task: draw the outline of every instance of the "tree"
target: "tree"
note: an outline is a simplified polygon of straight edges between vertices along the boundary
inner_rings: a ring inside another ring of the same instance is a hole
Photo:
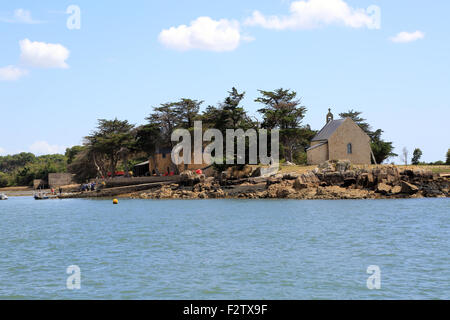
[[[419,161],[422,155],[422,151],[418,148],[415,148],[413,152],[413,156],[411,162],[414,165],[418,165],[419,163]]]
[[[348,111],[338,115],[342,118],[350,117],[371,139],[371,149],[373,153],[376,163],[380,164],[390,157],[399,156],[393,152],[394,148],[392,142],[384,141],[381,137],[383,130],[379,129],[372,131],[371,126],[367,123],[365,119],[359,116],[363,113],[352,109]]]
[[[245,95],[245,92],[239,93],[236,88],[233,87],[228,93],[228,95],[218,107],[212,106],[208,106],[200,118],[208,126],[220,130],[224,135],[227,129],[236,129],[240,128],[244,130],[254,127],[254,123],[247,114],[244,108],[240,106],[240,104]]]
[[[158,144],[161,139],[160,133],[160,128],[155,124],[149,124],[143,125],[137,128],[135,133],[134,150],[138,152],[142,152],[149,156],[153,155],[155,152]]]
[[[176,126],[181,127],[187,129],[193,128],[194,124],[194,120],[198,117],[199,113],[200,106],[204,101],[193,100],[193,99],[182,98],[180,101],[173,103],[175,114],[176,112]]]
[[[254,100],[265,105],[265,107],[257,111],[263,115],[263,119],[262,127],[271,129],[275,128],[279,128],[280,130],[298,128],[300,125],[307,109],[303,106],[299,106],[301,99],[296,99],[297,93],[288,89],[279,88],[273,91],[258,90],[262,96]]]
[[[402,160],[406,166],[408,163],[408,153],[409,153],[406,147],[405,146],[402,150]]]
[[[392,145],[392,142],[387,142],[381,139],[381,134],[384,132],[380,129],[379,129],[374,132],[368,137],[371,137],[371,149],[374,155],[376,163],[379,164],[383,163],[385,160],[391,157],[396,157],[399,155],[393,152],[394,148]]]
[[[90,135],[85,137],[85,144],[89,149],[89,153],[95,157],[97,155],[104,156],[107,160],[109,164],[109,169],[113,177],[116,171],[117,165],[120,159],[122,159],[124,154],[124,149],[129,150],[132,146],[134,142],[133,136],[131,130],[135,127],[126,120],[122,121],[117,119],[111,120],[99,119],[98,122],[97,130]]]
[[[105,155],[100,154],[96,154],[92,147],[85,147],[78,153],[77,153],[72,162],[68,166],[68,171],[75,175],[74,180],[80,183],[83,183],[90,179],[97,177],[103,177],[107,176],[108,168],[108,163]]]
[[[5,187],[7,187],[9,183],[9,180],[7,174],[3,173],[4,172],[0,172],[0,188]]]
[[[75,158],[78,153],[82,151],[85,147],[83,146],[74,146],[70,148],[66,148],[65,155],[67,158],[67,164],[71,164]]]
[[[339,116],[344,119],[344,118],[348,117],[352,119],[364,132],[370,136],[372,133],[370,125],[365,121],[367,120],[359,116],[363,113],[352,109],[348,111],[343,113],[340,113]]]
[[[450,149],[448,149],[446,156],[446,165],[450,165]]]
[[[300,106],[301,100],[296,98],[297,93],[288,89],[279,88],[273,91],[258,90],[261,96],[254,100],[266,106],[257,111],[262,114],[263,118],[262,127],[268,129],[280,129],[281,154],[286,161],[293,162],[295,155],[299,152],[304,152],[305,147],[308,145],[314,134],[309,127],[302,127],[301,124],[307,110],[305,106]]]

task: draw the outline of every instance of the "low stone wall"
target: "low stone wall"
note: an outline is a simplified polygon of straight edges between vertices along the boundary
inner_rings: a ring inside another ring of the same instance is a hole
[[[57,188],[61,186],[69,185],[73,183],[73,176],[75,175],[68,173],[49,173],[48,178],[48,184],[50,188]]]
[[[147,190],[154,188],[159,188],[166,184],[170,184],[173,182],[158,182],[156,183],[151,183],[136,185],[131,185],[120,187],[102,189],[102,190],[91,191],[81,192],[69,193],[58,196],[58,198],[62,199],[69,198],[92,198],[111,197],[125,194]]]
[[[130,178],[120,177],[113,178],[105,181],[106,184],[106,188],[111,188],[124,186],[128,186],[144,184],[148,183],[167,182],[173,182],[178,181],[179,177],[177,176],[153,176],[149,177],[134,177]]]

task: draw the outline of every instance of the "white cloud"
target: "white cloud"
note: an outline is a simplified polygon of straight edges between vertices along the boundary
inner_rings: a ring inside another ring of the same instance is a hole
[[[0,147],[0,156],[5,155],[6,155],[6,150]]]
[[[239,45],[241,41],[251,41],[250,37],[241,35],[239,22],[233,20],[221,19],[217,21],[209,17],[200,17],[191,22],[189,26],[183,25],[162,30],[159,36],[159,41],[164,45],[169,48],[181,51],[196,49],[220,52],[223,51],[231,51],[236,49]]]
[[[416,32],[401,32],[399,33],[395,36],[390,38],[391,41],[395,43],[405,43],[412,42],[417,40],[422,39],[426,36],[425,35],[423,32],[419,31],[414,31]]]
[[[46,68],[67,68],[69,67],[65,61],[69,58],[70,51],[61,44],[54,44],[42,42],[33,42],[28,39],[20,40],[21,56],[21,61],[25,64],[35,67]]]
[[[269,29],[281,30],[288,29],[311,29],[329,25],[343,25],[348,27],[357,28],[365,27],[370,28],[379,28],[375,19],[379,18],[375,11],[373,16],[368,15],[369,10],[352,8],[344,0],[307,0],[303,1],[295,1],[290,4],[290,15],[284,16],[266,16],[258,11],[254,11],[251,17],[247,18],[244,23],[245,25],[258,26]],[[368,7],[373,11],[375,8]]]
[[[55,154],[59,153],[62,154],[64,153],[66,148],[62,146],[56,145],[51,145],[46,141],[36,141],[29,147],[30,151],[36,154],[36,155],[51,154]]]
[[[14,13],[12,18],[1,18],[0,21],[10,23],[16,23],[33,24],[37,24],[42,23],[45,21],[34,20],[31,15],[31,12],[27,10],[21,9],[15,9]]]
[[[0,81],[13,81],[17,80],[23,76],[27,75],[28,71],[24,69],[11,65],[8,66],[0,68]]]

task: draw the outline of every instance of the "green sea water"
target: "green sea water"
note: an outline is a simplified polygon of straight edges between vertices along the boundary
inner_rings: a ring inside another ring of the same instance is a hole
[[[276,200],[120,200],[118,205],[113,205],[111,200],[56,200],[36,201],[29,197],[19,197],[0,202],[0,299],[450,299],[450,199],[364,200],[321,201]],[[367,286],[367,268],[372,265],[378,266],[380,271],[380,288],[371,290]],[[67,280],[71,275],[66,272],[71,264],[79,267],[80,289],[68,289]]]

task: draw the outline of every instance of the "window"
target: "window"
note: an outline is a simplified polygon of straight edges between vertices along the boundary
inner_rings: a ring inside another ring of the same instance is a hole
[[[353,144],[349,143],[347,145],[347,152],[348,154],[352,154],[352,145]]]

